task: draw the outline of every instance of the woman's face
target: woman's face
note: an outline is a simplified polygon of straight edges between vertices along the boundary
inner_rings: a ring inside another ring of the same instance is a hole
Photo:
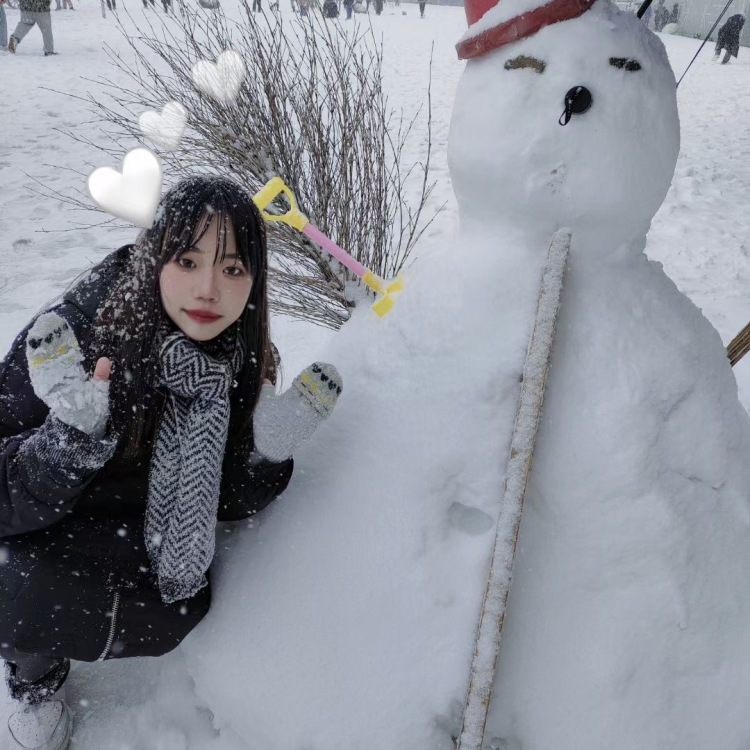
[[[190,250],[180,257],[171,259],[161,271],[159,284],[162,304],[167,314],[177,327],[190,338],[197,341],[208,341],[219,335],[241,316],[247,303],[254,279],[238,257],[233,227],[228,219],[225,223],[226,231],[226,254],[223,260],[217,258],[216,247],[222,247],[224,237],[218,237],[221,225],[214,215],[206,231],[200,239],[196,238]]]

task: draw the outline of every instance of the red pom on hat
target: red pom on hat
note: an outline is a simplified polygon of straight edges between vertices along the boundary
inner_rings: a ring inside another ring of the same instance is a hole
[[[548,3],[535,8],[461,41],[456,45],[459,59],[468,59],[485,54],[506,44],[531,36],[542,28],[558,22],[575,18],[581,15],[593,5],[596,0],[553,0]],[[497,0],[464,0],[469,27],[475,23],[498,4]]]

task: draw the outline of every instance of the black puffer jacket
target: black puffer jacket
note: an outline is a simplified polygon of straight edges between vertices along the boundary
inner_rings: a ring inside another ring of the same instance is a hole
[[[745,17],[741,14],[735,14],[729,18],[723,26],[719,30],[717,38],[717,50],[721,48],[729,52],[732,56],[737,57],[739,51],[740,35],[745,23]]]
[[[26,329],[18,336],[0,367],[0,642],[25,653],[46,654],[86,661],[110,658],[164,654],[177,646],[209,610],[210,590],[207,586],[191,599],[165,606],[161,601],[143,544],[143,526],[147,499],[150,446],[140,456],[124,464],[116,455],[100,471],[68,470],[49,458],[56,451],[37,449],[52,433],[63,441],[92,440],[58,422],[50,434],[47,406],[36,397],[30,384],[25,353]],[[260,511],[285,489],[292,475],[293,462],[248,464],[249,448],[229,444],[224,459],[218,521],[240,520]],[[84,336],[108,290],[122,271],[129,246],[110,255],[53,308],[69,322],[80,342]]]
[[[20,10],[28,12],[49,12],[50,8],[50,0],[20,0]]]

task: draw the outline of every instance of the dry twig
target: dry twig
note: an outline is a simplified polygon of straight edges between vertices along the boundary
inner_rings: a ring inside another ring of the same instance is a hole
[[[102,77],[92,81],[98,88],[87,100],[108,141],[103,144],[71,131],[69,137],[105,152],[118,163],[134,139],[143,142],[136,117],[147,109],[160,110],[168,101],[179,101],[190,113],[189,125],[178,152],[160,152],[167,180],[198,171],[232,176],[254,193],[273,175],[281,175],[296,195],[302,212],[363,264],[387,279],[401,270],[429,221],[422,221],[422,212],[435,184],[429,180],[431,149],[431,105],[428,88],[425,159],[407,168],[404,164],[404,147],[421,112],[408,120],[390,110],[383,86],[383,49],[369,28],[343,26],[316,17],[286,21],[279,15],[258,15],[242,0],[242,18],[236,23],[220,12],[207,12],[178,0],[173,17],[158,28],[149,22],[145,34],[120,26],[133,57],[127,60],[110,46],[105,49],[111,62],[129,83],[119,86]],[[276,223],[269,226],[271,305],[276,311],[336,329],[345,321],[360,294],[347,271],[292,228]],[[197,60],[212,60],[229,47],[243,56],[248,72],[235,103],[221,106],[192,85],[190,69]],[[47,193],[81,208],[93,208],[87,198]],[[414,174],[422,179],[409,191]],[[406,192],[417,193],[411,203]]]

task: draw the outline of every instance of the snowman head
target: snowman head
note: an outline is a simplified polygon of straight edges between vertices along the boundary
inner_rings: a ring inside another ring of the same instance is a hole
[[[462,220],[499,223],[551,232],[561,226],[604,233],[613,240],[626,241],[645,231],[669,189],[679,148],[679,122],[677,113],[675,80],[662,43],[635,15],[621,12],[607,0],[555,0],[535,9],[533,0],[505,0],[489,9],[466,5],[471,28],[458,46],[459,56],[469,58],[457,91],[449,138],[449,164]]]

